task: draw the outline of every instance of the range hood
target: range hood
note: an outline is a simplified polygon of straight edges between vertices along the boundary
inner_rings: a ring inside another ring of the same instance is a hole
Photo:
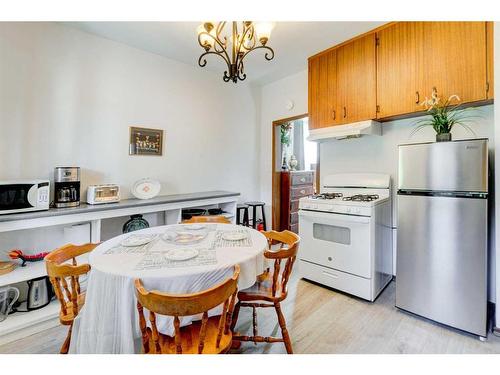
[[[308,140],[322,142],[337,139],[357,138],[366,135],[375,135],[382,136],[381,127],[381,123],[373,120],[368,120],[359,122],[342,125],[333,126],[317,129],[311,129],[309,133]]]

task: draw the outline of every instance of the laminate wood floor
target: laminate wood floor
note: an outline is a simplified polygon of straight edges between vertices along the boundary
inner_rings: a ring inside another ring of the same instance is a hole
[[[382,353],[387,354],[410,353],[500,353],[500,338],[490,333],[486,342],[482,342],[476,337],[462,333],[400,311],[394,307],[395,295],[395,285],[393,281],[373,304],[294,277],[290,280],[289,295],[283,306],[295,353]],[[0,347],[0,353],[58,353],[67,331],[66,327],[59,326]],[[270,333],[279,336],[280,332],[274,309],[259,309],[259,334],[266,335]],[[255,354],[274,353],[287,353],[281,343],[265,344],[242,343],[241,347],[231,353],[251,353]],[[236,331],[251,333],[251,309],[242,308]]]

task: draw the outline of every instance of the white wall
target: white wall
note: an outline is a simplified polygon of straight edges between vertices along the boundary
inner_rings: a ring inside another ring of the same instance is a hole
[[[259,177],[258,170],[259,146],[258,131],[255,127],[256,106],[249,85],[222,82],[222,75],[197,67],[184,64],[79,31],[63,25],[51,23],[0,23],[0,179],[37,178],[51,178],[54,166],[75,165],[83,168],[82,194],[88,184],[111,182],[120,184],[125,197],[129,196],[131,186],[135,180],[144,177],[158,178],[162,184],[162,194],[182,193],[220,189],[242,192],[243,199],[257,199],[259,192]],[[165,129],[164,157],[128,156],[129,126],[140,126]]]
[[[397,181],[397,145],[403,143],[410,143],[424,141],[431,141],[435,139],[432,129],[424,129],[409,139],[410,133],[414,127],[415,118],[388,122],[383,124],[383,137],[367,137],[322,143],[320,147],[320,178],[332,173],[353,172],[370,172],[387,173],[391,175],[393,184]],[[261,108],[261,143],[262,147],[261,166],[261,198],[270,204],[272,195],[272,136],[271,129],[273,120],[289,117],[307,112],[307,70],[262,87]],[[494,105],[488,105],[477,109],[481,118],[477,120],[473,128],[477,136],[489,138],[490,142],[490,163],[492,168],[494,163],[494,155],[493,150],[495,145],[494,128]],[[490,260],[490,300],[495,301],[495,228],[494,218],[491,223]],[[467,138],[471,136],[463,129],[458,127],[453,130],[453,139]],[[286,111],[285,104],[288,99],[294,100],[295,106],[292,111]],[[393,226],[396,227],[396,205],[393,204]],[[396,189],[392,189],[395,197]]]
[[[273,121],[307,113],[307,70],[306,70],[269,84],[262,87],[259,94],[260,102],[260,143],[261,147],[260,174],[261,199],[266,203],[268,217],[270,217],[272,197],[272,141]],[[287,109],[287,101],[292,101],[294,105],[291,110]]]

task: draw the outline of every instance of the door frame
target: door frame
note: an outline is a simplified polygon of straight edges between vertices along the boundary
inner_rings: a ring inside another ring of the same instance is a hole
[[[276,126],[280,126],[284,123],[301,119],[309,116],[308,112],[302,114],[273,121],[271,129],[272,131],[272,166],[271,170],[272,176],[272,198],[271,200],[272,204],[271,208],[272,224],[272,229],[280,231],[278,224],[280,221],[280,213],[281,191],[279,175],[280,171],[275,171],[276,157]],[[320,152],[320,145],[318,142],[317,146],[318,148],[316,168],[316,188],[319,189],[319,180]]]

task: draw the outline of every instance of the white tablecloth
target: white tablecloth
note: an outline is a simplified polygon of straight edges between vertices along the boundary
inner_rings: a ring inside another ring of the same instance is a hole
[[[192,293],[206,289],[231,276],[234,264],[239,264],[241,268],[238,289],[246,289],[255,283],[256,276],[263,272],[264,262],[263,253],[267,245],[265,237],[257,231],[247,228],[251,238],[251,246],[239,247],[215,247],[216,264],[199,266],[150,269],[136,269],[145,253],[121,253],[109,254],[109,250],[120,244],[123,239],[130,235],[155,233],[162,234],[174,226],[160,226],[118,236],[99,245],[90,255],[89,262],[92,268],[89,277],[85,305],[75,320],[71,340],[70,353],[138,353],[141,349],[141,335],[138,322],[134,284],[134,278],[142,278],[146,289],[154,289],[170,293]],[[157,319],[158,328],[162,333],[172,334],[172,318]],[[217,230],[240,230],[244,227],[226,224],[215,224]],[[208,246],[211,237],[209,236],[198,246]],[[191,323],[192,318],[184,318],[181,323],[185,325]],[[159,239],[156,248],[162,243]]]

